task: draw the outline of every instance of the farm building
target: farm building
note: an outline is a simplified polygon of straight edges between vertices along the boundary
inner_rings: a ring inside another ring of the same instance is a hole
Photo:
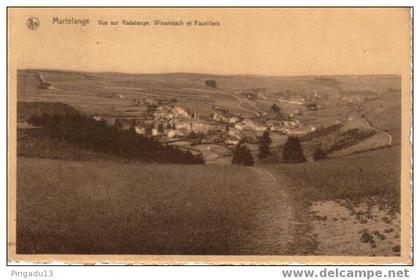
[[[188,132],[192,131],[192,125],[190,121],[186,120],[181,120],[183,121],[179,121],[175,122],[175,128],[178,130]]]
[[[174,129],[169,130],[167,132],[167,136],[170,138],[178,137],[180,136],[184,136],[184,132],[183,134],[181,131]]]
[[[145,127],[138,125],[136,125],[135,128],[135,132],[140,135],[144,135],[146,134],[146,130]]]
[[[282,124],[286,127],[296,127],[298,126],[300,122],[297,120],[292,120],[288,121],[282,121]]]
[[[287,128],[282,131],[288,135],[293,136],[303,136],[316,130],[316,128],[312,126],[305,126],[307,127],[291,128]]]
[[[315,103],[309,103],[305,104],[306,108],[311,111],[317,111],[318,109],[317,104]]]
[[[241,130],[237,129],[239,128],[233,127],[229,127],[228,130],[228,135],[231,136],[239,135]]]
[[[216,121],[230,123],[235,123],[239,122],[240,118],[236,116],[229,113],[224,112],[220,112],[218,113],[214,113],[212,119]]]
[[[230,137],[226,138],[225,143],[235,145],[239,144],[241,140],[241,137],[238,135],[234,136],[228,136]]]
[[[175,106],[172,111],[175,117],[177,118],[181,117],[186,118],[190,118],[190,114],[183,108],[179,106]]]
[[[207,133],[210,127],[210,124],[203,120],[196,119],[192,119],[191,122],[191,130],[194,132],[198,132]]]
[[[152,136],[157,136],[161,135],[161,132],[158,130],[160,129],[154,128],[152,130]]]
[[[154,115],[155,119],[165,119],[169,120],[174,118],[175,114],[173,112],[172,108],[168,106],[159,106],[156,110],[153,115]]]
[[[114,126],[116,122],[116,118],[112,117],[104,117],[104,119],[107,125],[110,126]]]
[[[114,125],[116,128],[124,130],[128,130],[135,127],[136,123],[136,120],[134,119],[125,119],[119,118],[115,120]]]
[[[244,119],[243,121],[236,124],[235,123],[235,128],[239,129],[240,130],[253,130],[258,132],[262,132],[266,130],[267,130],[267,128],[262,122],[254,120],[248,119]]]

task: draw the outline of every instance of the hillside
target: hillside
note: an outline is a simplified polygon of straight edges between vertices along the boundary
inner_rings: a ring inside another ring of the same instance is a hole
[[[348,98],[374,97],[387,95],[390,89],[394,91],[400,89],[400,80],[398,76],[387,75],[343,76],[321,76],[284,77],[264,76],[196,74],[190,73],[156,74],[93,73],[47,70],[18,70],[18,100],[29,101],[56,101],[66,103],[85,113],[112,113],[116,107],[134,108],[135,101],[141,98],[176,99],[179,104],[203,114],[209,114],[213,105],[228,108],[234,112],[251,114],[259,111],[268,109],[272,103],[271,99],[292,95],[300,96],[305,95],[316,95],[329,96],[344,95]],[[266,99],[250,100],[240,92],[258,93]],[[44,79],[51,84],[51,89],[41,89],[38,74],[43,74]],[[217,89],[212,88],[205,85],[205,80],[210,78],[217,81]],[[283,104],[284,109],[288,110],[289,105]]]
[[[27,122],[29,118],[35,115],[41,115],[45,113],[53,115],[53,114],[64,115],[74,115],[79,113],[75,109],[68,105],[60,102],[17,102],[17,118],[18,122]]]
[[[396,201],[399,201],[400,181],[400,147],[397,146],[353,155],[342,158],[316,162],[309,162],[297,164],[260,165],[260,167],[269,170],[274,174],[278,173],[288,177],[294,182],[294,188],[293,193],[298,197],[307,200],[319,200],[336,199],[350,197],[361,197],[371,195],[378,195],[385,194]]]
[[[68,253],[115,254],[123,252],[131,254],[269,254],[284,255],[315,254],[330,255],[338,252],[342,255],[395,255],[392,251],[399,241],[399,187],[399,149],[393,147],[333,160],[295,164],[265,164],[250,168],[227,165],[161,165],[107,161],[82,161],[18,158],[17,239],[18,253]],[[381,239],[374,237],[376,249],[360,240],[364,229],[375,235],[378,228]],[[345,228],[351,228],[346,236],[342,235]],[[371,208],[363,205],[370,202]],[[369,211],[373,211],[374,216],[370,216]]]
[[[364,117],[374,126],[387,132],[392,136],[394,145],[399,145],[401,142],[401,100],[398,98],[392,98],[392,96],[387,96],[380,99],[373,100],[363,105],[361,109],[364,113]]]
[[[17,129],[17,157],[41,158],[69,160],[86,161],[103,161],[126,162],[134,161],[126,158],[99,152],[90,151],[85,149],[82,149],[76,145],[67,143],[46,137],[44,131],[34,128],[36,129]]]
[[[296,220],[300,222],[298,227],[299,232],[303,233],[296,243],[304,245],[313,239],[314,247],[313,254],[328,255],[359,255],[382,256],[398,256],[400,252],[400,147],[396,146],[335,159],[317,162],[310,162],[299,164],[262,165],[258,167],[280,178],[287,178],[290,186],[289,190],[299,210],[296,214]]]
[[[208,166],[129,164],[110,162],[90,162],[18,158],[17,197],[17,253],[58,254],[185,254],[228,255],[289,254],[290,244],[294,242],[291,201],[287,199],[287,189],[279,187],[273,178],[267,178],[259,170],[228,166]]]

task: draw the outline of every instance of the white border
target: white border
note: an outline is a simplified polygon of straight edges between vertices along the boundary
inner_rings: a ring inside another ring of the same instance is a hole
[[[257,278],[266,279],[282,279],[281,271],[290,268],[286,267],[115,267],[6,267],[6,215],[5,211],[6,199],[5,193],[6,185],[6,156],[7,152],[6,139],[7,135],[6,124],[6,99],[7,93],[5,89],[6,81],[6,50],[5,46],[6,30],[6,6],[13,6],[128,6],[132,5],[137,6],[271,6],[279,5],[284,6],[414,6],[415,14],[420,6],[413,1],[402,0],[398,1],[348,1],[344,0],[336,1],[329,0],[319,1],[304,1],[300,0],[279,2],[264,0],[254,1],[246,0],[240,1],[222,0],[191,1],[181,0],[176,2],[172,1],[152,0],[137,2],[126,0],[104,0],[100,1],[76,0],[64,0],[60,1],[48,0],[34,2],[29,0],[25,1],[21,0],[12,1],[4,0],[0,2],[0,35],[3,39],[0,45],[0,60],[2,67],[0,78],[1,89],[0,108],[0,119],[2,126],[0,138],[1,148],[0,171],[2,200],[0,219],[2,226],[0,233],[0,250],[1,254],[0,263],[1,267],[0,274],[0,279],[12,279],[11,274],[12,270],[23,271],[31,271],[49,269],[54,270],[54,279],[87,279],[91,278],[108,279],[122,278],[127,279],[213,279],[217,278],[228,279],[253,279]],[[414,20],[415,56],[414,89],[416,90],[420,80],[419,63],[417,37],[420,27],[418,14]],[[415,252],[415,267],[409,267],[411,279],[420,279],[420,269],[418,264],[420,253],[417,246],[420,242],[418,231],[418,224],[415,223],[415,234],[414,238]],[[419,210],[420,206],[418,189],[415,194],[414,203],[415,212],[414,217],[420,216]],[[419,171],[418,156],[415,152],[418,145],[418,140],[414,148],[415,167],[414,180],[415,182]],[[418,123],[417,110],[420,104],[418,98],[414,97],[414,124]],[[406,267],[376,267],[372,268],[386,271],[390,269],[402,269]],[[418,139],[420,128],[413,133],[414,139]],[[305,269],[310,267],[306,266],[294,269]],[[317,266],[316,271],[324,268]],[[362,269],[367,269],[370,267],[358,267]]]

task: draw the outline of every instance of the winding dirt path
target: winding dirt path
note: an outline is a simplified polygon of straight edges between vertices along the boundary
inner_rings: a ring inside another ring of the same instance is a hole
[[[393,139],[392,140],[392,135],[391,135],[387,132],[383,130],[379,129],[375,127],[367,120],[366,119],[365,117],[361,116],[361,120],[363,121],[369,126],[377,133],[383,133],[387,136],[388,140],[387,144],[389,147],[392,143]]]
[[[256,187],[256,191],[264,194],[265,200],[257,202],[257,215],[255,219],[257,231],[255,237],[248,241],[256,247],[260,253],[274,255],[281,255],[290,254],[290,246],[294,241],[296,221],[294,221],[295,213],[292,200],[289,197],[285,188],[281,186],[287,183],[286,179],[282,180],[268,171],[257,167],[250,167],[249,170],[258,176],[260,184]]]
[[[246,108],[241,105],[244,103],[238,96],[237,96],[233,94],[229,93],[226,92],[225,94],[230,96],[236,99],[238,103],[238,108],[244,111],[249,112],[257,116],[260,113]]]

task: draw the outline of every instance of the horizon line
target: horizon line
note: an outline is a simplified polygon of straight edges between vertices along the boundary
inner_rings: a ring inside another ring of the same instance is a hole
[[[66,69],[44,68],[18,68],[17,71],[47,71],[66,72],[81,73],[104,74],[113,74],[136,75],[175,75],[179,74],[190,75],[197,75],[220,76],[244,76],[267,77],[302,77],[325,76],[396,76],[401,77],[401,74],[390,73],[372,74],[301,74],[303,75],[293,74],[288,75],[286,74],[240,74],[236,73],[228,74],[221,74],[201,72],[190,72],[186,71],[172,72],[149,72],[151,73],[143,72],[134,72],[112,71],[90,71],[84,70]]]

